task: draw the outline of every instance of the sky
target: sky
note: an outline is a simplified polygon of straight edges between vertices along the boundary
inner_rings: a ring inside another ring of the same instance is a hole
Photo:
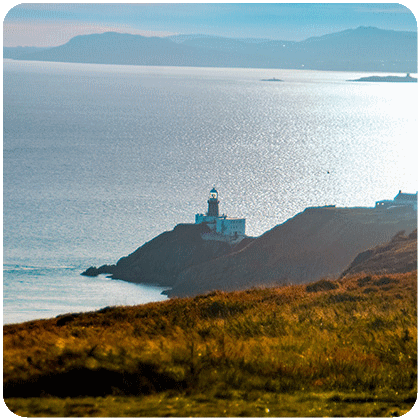
[[[3,43],[4,47],[23,46],[31,46],[44,47],[62,45],[74,36],[79,35],[112,31],[151,36],[165,36],[175,34],[201,34],[240,38],[260,38],[297,41],[361,26],[372,26],[384,29],[408,31],[417,31],[416,13],[417,1],[406,0],[406,6],[396,3],[224,3],[79,3],[43,3],[35,4],[25,3],[16,5],[7,1],[3,4],[4,30]]]

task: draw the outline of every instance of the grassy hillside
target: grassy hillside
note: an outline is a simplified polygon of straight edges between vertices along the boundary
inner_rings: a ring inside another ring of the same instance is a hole
[[[22,416],[231,416],[395,416],[408,412],[416,400],[417,384],[417,271],[411,273],[382,276],[361,275],[341,280],[323,280],[307,285],[260,289],[227,293],[215,292],[193,298],[177,299],[134,307],[106,308],[97,312],[66,315],[51,319],[4,326],[4,397],[9,409]]]

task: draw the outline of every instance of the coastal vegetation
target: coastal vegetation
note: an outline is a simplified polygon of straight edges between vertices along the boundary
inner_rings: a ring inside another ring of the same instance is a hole
[[[409,411],[416,401],[417,385],[417,270],[403,274],[369,275],[362,273],[340,279],[326,278],[314,283],[273,288],[258,288],[234,292],[213,292],[199,296],[129,307],[108,307],[95,312],[62,315],[56,318],[4,326],[4,398],[9,409],[20,416],[149,416],[248,416],[311,416],[399,416]]]

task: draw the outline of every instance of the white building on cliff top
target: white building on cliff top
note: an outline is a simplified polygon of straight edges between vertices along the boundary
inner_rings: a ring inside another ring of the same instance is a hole
[[[210,192],[208,203],[208,210],[206,214],[195,214],[195,224],[205,223],[212,231],[215,234],[213,238],[207,236],[207,239],[216,239],[222,237],[226,239],[237,239],[245,237],[245,219],[233,218],[229,218],[225,215],[219,215],[219,203],[217,190],[214,187]]]
[[[418,197],[417,191],[415,194],[404,193],[400,190],[396,197],[392,200],[383,200],[375,202],[375,208],[382,208],[386,209],[396,207],[411,207],[415,211],[417,211]]]

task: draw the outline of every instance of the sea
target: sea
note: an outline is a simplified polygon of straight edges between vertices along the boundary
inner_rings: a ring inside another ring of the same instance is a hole
[[[79,275],[88,267],[114,263],[164,231],[172,230],[178,223],[194,223],[195,213],[205,213],[210,189],[214,186],[219,191],[220,211],[229,216],[246,218],[246,234],[258,236],[309,207],[328,205],[373,207],[376,200],[391,199],[400,191],[414,193],[418,188],[418,92],[416,83],[370,83],[348,81],[375,74],[300,70],[130,66],[19,61],[5,59],[3,66],[3,324],[53,317],[61,314],[96,310],[108,306],[139,304],[166,299],[163,287],[134,284],[101,276],[92,278]],[[283,81],[262,81],[274,77]]]

